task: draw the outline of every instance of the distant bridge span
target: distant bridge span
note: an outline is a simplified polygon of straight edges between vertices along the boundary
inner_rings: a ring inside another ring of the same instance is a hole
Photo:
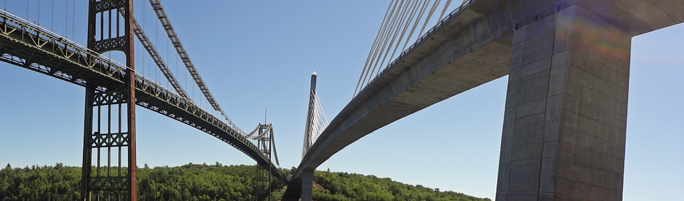
[[[318,166],[348,145],[382,127],[431,105],[505,75],[509,76],[497,191],[497,200],[542,200],[557,198],[591,200],[621,200],[624,169],[624,154],[631,37],[684,22],[684,0],[509,0],[474,0],[450,14],[393,62],[344,107],[306,153],[294,174],[295,178],[302,178],[302,200],[310,200],[312,173]]]

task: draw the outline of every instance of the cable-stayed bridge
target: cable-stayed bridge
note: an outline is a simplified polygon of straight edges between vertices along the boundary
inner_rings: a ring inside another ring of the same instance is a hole
[[[509,63],[513,61],[508,61],[507,67],[511,67],[511,69],[506,69],[502,71],[508,71],[503,74],[508,74],[514,76],[513,80],[517,80],[521,78],[529,78],[524,81],[528,84],[519,83],[515,86],[518,88],[510,89],[508,90],[510,91],[517,92],[521,91],[521,88],[524,89],[529,89],[525,87],[527,87],[533,86],[528,82],[532,80],[530,76],[535,75],[539,77],[544,77],[537,74],[544,73],[546,73],[541,66],[545,66],[541,64],[546,64],[546,63],[548,59],[545,58],[540,60],[540,59],[532,57],[533,56],[540,53],[542,51],[536,52],[530,52],[536,50],[533,48],[528,47],[524,46],[521,46],[523,42],[530,42],[527,44],[533,44],[541,47],[544,44],[548,44],[548,40],[544,42],[542,39],[527,41],[525,40],[532,39],[533,39],[541,33],[546,33],[545,37],[549,37],[547,32],[552,31],[550,30],[557,31],[552,28],[553,26],[537,26],[533,28],[524,28],[532,24],[536,24],[533,22],[547,22],[548,24],[548,21],[544,21],[545,17],[549,17],[548,13],[556,13],[555,9],[550,9],[547,7],[544,9],[539,10],[535,9],[531,9],[529,8],[535,5],[527,5],[528,7],[520,5],[519,5],[522,1],[513,1],[515,2],[510,3],[516,5],[512,7],[514,7],[527,8],[528,10],[517,12],[519,13],[513,14],[509,13],[506,15],[513,16],[527,16],[525,17],[516,17],[518,18],[511,17],[511,21],[514,21],[512,22],[507,24],[507,28],[517,31],[518,37],[517,42],[513,42],[516,37],[512,37],[517,35],[513,34],[508,35],[504,34],[499,38],[503,38],[510,37],[507,39],[511,39],[510,46],[515,46],[512,44],[517,44],[519,48],[523,49],[518,51],[521,51],[520,55],[514,56],[513,55],[515,54],[511,53],[511,55],[507,57],[509,58],[503,58],[502,61],[508,60],[512,58],[519,59],[514,61],[521,63],[519,64],[524,66],[518,66],[517,70],[513,68],[514,65]],[[603,13],[608,14],[616,14],[614,12],[618,12],[619,15],[621,11],[623,13],[619,16],[628,16],[625,18],[627,22],[628,21],[635,18],[634,16],[638,16],[636,18],[645,18],[652,17],[651,15],[635,14],[631,16],[628,15],[630,14],[626,14],[625,10],[634,10],[638,7],[640,9],[644,9],[648,10],[648,6],[653,6],[657,7],[657,10],[663,10],[662,14],[663,13],[667,13],[668,14],[656,15],[652,18],[659,18],[656,20],[660,20],[660,22],[656,21],[651,25],[642,27],[637,29],[633,29],[632,31],[629,31],[629,33],[636,34],[646,32],[642,30],[655,29],[666,26],[663,24],[672,23],[667,21],[672,21],[676,22],[676,19],[679,15],[676,13],[672,14],[671,10],[669,12],[668,9],[671,9],[677,10],[681,8],[681,4],[676,4],[679,2],[673,2],[661,1],[660,3],[656,3],[645,1],[645,3],[641,3],[640,6],[627,6],[623,3],[620,3],[620,1],[613,1],[616,3],[609,4],[603,4],[599,3],[595,4],[583,4],[579,3],[577,4],[586,7],[590,7],[593,9],[601,8],[605,8],[611,6],[613,6],[613,4],[617,5],[619,9],[612,10],[613,12],[609,12],[607,11],[611,11],[610,9],[602,10],[602,14]],[[515,131],[515,127],[516,127],[520,128],[515,124],[522,125],[524,124],[522,123],[528,123],[532,120],[531,116],[533,116],[538,117],[539,113],[539,108],[535,108],[538,110],[532,113],[526,113],[520,112],[519,116],[516,114],[512,116],[509,115],[512,113],[517,113],[518,110],[519,111],[526,111],[524,110],[520,109],[513,103],[530,103],[526,105],[523,105],[527,108],[532,107],[530,106],[536,106],[529,100],[536,101],[535,103],[541,102],[542,98],[537,97],[534,99],[520,99],[516,97],[517,98],[511,98],[510,103],[507,100],[507,104],[513,104],[515,106],[509,106],[507,105],[507,111],[506,109],[507,115],[507,125],[508,127],[504,130],[513,128],[514,130],[512,131],[508,130],[510,132],[515,134],[510,134],[513,135],[519,135],[522,133],[526,133],[537,134],[539,133],[535,133],[539,129],[533,130],[525,130],[514,132],[513,131]],[[509,141],[505,142],[506,148],[511,148],[509,149],[502,149],[502,155],[507,155],[507,154],[511,155],[511,160],[516,160],[509,163],[508,163],[504,161],[502,165],[503,166],[504,166],[503,170],[508,170],[523,169],[525,168],[519,168],[521,164],[522,165],[523,165],[527,163],[533,163],[534,160],[530,160],[529,158],[520,157],[525,155],[525,153],[531,153],[538,150],[539,149],[533,149],[533,148],[538,146],[538,144],[533,144],[531,145],[522,143],[525,141],[519,141],[519,139],[516,143],[516,141]],[[480,19],[477,17],[482,17],[483,13],[487,13],[486,11],[488,7],[483,4],[476,4],[479,2],[484,2],[494,4],[499,2],[485,1],[473,1],[472,7],[465,7],[467,12],[461,13],[458,15],[463,17],[458,20],[454,20],[454,19],[453,16],[448,16],[449,20],[453,20],[452,22],[457,23],[462,23],[459,25],[454,26],[453,23],[451,26],[447,26],[445,27],[450,27],[453,29],[463,28],[464,24],[468,24],[474,22],[473,20],[474,19]],[[516,183],[509,180],[505,180],[505,176],[501,182],[500,180],[500,185],[499,189],[504,189],[508,190],[510,189],[511,194],[516,194],[513,196],[528,195],[532,191],[533,187],[525,187],[525,189],[520,189],[519,187],[521,186],[516,186],[516,188],[508,188],[510,187],[506,184]],[[367,86],[377,85],[374,83],[378,83],[382,82],[383,78],[388,79],[387,74],[393,72],[398,74],[410,72],[414,73],[417,71],[410,70],[411,68],[409,67],[409,70],[403,69],[407,72],[404,72],[393,70],[396,67],[391,67],[393,68],[388,68],[385,72],[383,68],[382,72],[383,71],[378,77],[378,79],[372,79],[376,81],[371,81],[372,84],[370,84]],[[601,21],[596,19],[595,17],[593,20],[584,20],[583,23],[573,23],[571,27],[578,28],[574,30],[593,30],[597,28],[600,28],[600,26],[595,26],[598,24],[592,24],[594,20],[595,21]],[[603,47],[605,48],[595,48],[596,51],[596,49],[604,51],[605,52],[593,52],[598,54],[594,55],[596,56],[603,55],[600,53],[608,53],[613,56],[619,56],[623,54],[615,54],[621,52],[617,51],[614,50],[623,50],[623,48],[607,48]],[[587,116],[592,116],[590,115],[576,115],[580,119],[577,121],[581,121],[583,125],[587,125],[596,126],[595,122],[591,123],[592,118],[587,119]],[[585,55],[579,54],[573,54],[578,52],[581,50],[575,50],[573,51],[567,52],[565,53],[569,54],[573,53],[572,57],[574,58],[573,62],[577,62],[575,61],[580,60],[586,64],[587,60],[583,60]],[[581,104],[574,105],[584,110],[587,110],[587,108],[594,110],[596,109],[595,105],[587,104],[587,102],[591,103],[590,101],[586,101]],[[576,84],[580,83],[583,86],[587,84],[589,84],[593,82],[596,82],[596,80],[575,80],[569,79],[571,80],[567,83]],[[412,50],[410,50],[408,54],[412,54],[414,53],[409,53],[412,51],[417,51],[421,50],[421,48],[422,44],[429,44],[425,42],[427,41],[422,41],[423,43],[419,43],[413,48],[408,48]],[[568,17],[569,15],[569,19],[578,19],[576,12],[570,12],[570,14],[568,15],[563,15],[563,17]],[[587,39],[594,39],[596,38],[586,38],[586,34],[592,32],[585,32],[584,35],[578,34],[577,36],[581,39],[585,39],[585,41],[592,41]],[[361,93],[358,94],[365,94],[369,95],[376,94],[378,93],[367,93],[365,92],[373,88],[369,88],[362,85],[362,88],[366,88],[364,91],[363,89]],[[462,37],[459,35],[460,36],[449,35],[449,37],[444,36],[446,37],[441,38],[439,37],[435,37],[435,40],[443,40],[440,42],[442,42],[447,39],[445,38],[454,37]],[[617,110],[619,106],[622,102],[614,102],[616,108],[612,108],[608,111],[614,112],[616,112],[612,110]],[[511,174],[509,171],[508,173],[504,171],[504,172],[500,174],[506,175],[518,175],[518,180],[521,172],[515,172],[517,173],[515,174]],[[539,140],[537,135],[530,135],[530,140],[536,142],[535,140]],[[463,51],[469,55],[471,52],[476,52],[477,48],[472,49]],[[601,73],[605,73],[609,71],[605,71],[606,67],[605,66],[597,65],[601,69]],[[586,69],[581,69],[581,72],[578,72],[577,69],[571,71],[573,72],[571,73],[577,73],[588,72]],[[476,60],[466,60],[469,62],[476,64],[477,64],[482,61]],[[613,124],[620,121],[615,121],[617,122],[599,122],[602,123],[598,125],[609,124]],[[539,189],[536,191],[540,192],[549,193],[549,189],[543,189],[539,190]],[[577,41],[573,41],[575,42],[570,44],[576,44],[575,48],[578,45],[586,45],[583,43],[581,43]],[[600,115],[601,114],[612,114],[608,112],[605,112],[605,110],[598,110]],[[508,43],[505,39],[500,47],[502,46],[505,48]],[[443,43],[437,42],[433,42],[435,43],[429,43],[435,46],[441,46],[439,45]],[[402,89],[401,85],[395,85],[397,90],[400,92]],[[564,6],[556,8],[559,10],[566,9],[570,6]],[[617,21],[613,18],[606,18],[609,22],[614,22]],[[506,195],[501,195],[508,199],[509,197],[511,200],[515,200],[515,198],[510,198],[512,196]],[[434,30],[440,31],[438,30],[444,29],[444,26],[437,26],[439,27]],[[470,29],[475,31],[472,32],[474,33],[478,33],[476,32],[481,31],[483,30],[476,29]],[[520,151],[525,148],[531,148],[526,152],[522,152]],[[553,141],[549,141],[551,142],[548,142],[549,147],[553,146]],[[569,114],[574,114],[569,112],[571,108],[568,109],[563,112],[565,112]],[[511,168],[510,165],[511,167],[514,161],[517,168]],[[588,52],[591,52],[592,49],[580,49]],[[568,126],[572,126],[572,124],[568,123],[563,123],[563,125]],[[439,69],[433,73],[440,75],[440,73]],[[412,58],[406,56],[408,55],[404,55],[399,58]],[[433,36],[440,36],[436,34],[438,32],[432,32]],[[560,145],[566,146],[569,144],[565,141],[563,145],[563,143]],[[538,90],[534,92],[538,92],[541,94],[542,89],[536,89]],[[571,94],[567,96],[578,96],[578,94]],[[594,119],[593,120],[603,121],[606,119]],[[596,156],[605,157],[604,155],[596,154],[595,153]],[[561,55],[557,55],[559,59],[563,57],[562,53]],[[557,19],[561,19],[568,20],[568,18],[555,18]],[[490,24],[484,27],[486,27],[490,28],[495,26],[489,26]],[[559,33],[558,36],[568,36]],[[568,38],[559,37],[558,40],[564,39]],[[667,18],[672,18],[672,20],[663,20]],[[593,29],[582,29],[587,27],[591,28],[595,28]],[[529,62],[531,62],[539,65],[530,65],[531,63]],[[624,73],[620,74],[617,74],[619,76],[624,76]],[[606,83],[602,84],[605,86],[609,86],[611,84],[604,84]],[[320,135],[325,137],[325,132],[324,132]],[[598,90],[593,90],[595,91],[589,91],[593,93],[600,90]],[[567,118],[571,118],[574,116],[568,115]],[[360,95],[354,99],[358,100],[358,98],[362,96]],[[629,30],[629,29],[622,27],[619,28],[621,29],[625,29]],[[535,174],[528,174],[524,176],[528,176],[533,175]],[[619,34],[617,34],[617,38],[621,38]],[[530,165],[526,167],[534,167],[534,165]],[[431,54],[427,54],[431,51],[427,51],[426,55],[430,55]],[[557,68],[554,72],[558,73],[558,69]],[[171,89],[172,88],[167,85],[166,89],[167,88]],[[488,39],[484,38],[486,39],[482,39],[483,41],[487,41]],[[572,93],[579,93],[576,91],[572,91]],[[512,152],[518,153],[514,156]],[[549,65],[549,68],[554,67],[556,66],[553,66]],[[218,114],[218,112],[216,116],[221,116],[223,115]],[[548,182],[543,185],[543,186],[547,186]],[[208,111],[213,112],[213,108],[212,110],[206,110]],[[543,144],[542,147],[546,146],[547,144]],[[554,164],[553,160],[549,163]],[[596,58],[592,58],[591,60],[596,60]],[[521,71],[525,71],[525,73],[520,73]],[[586,73],[582,75],[587,77]],[[605,93],[605,91],[600,91],[601,93]],[[396,61],[400,62],[403,60],[397,60]],[[463,62],[459,64],[467,63],[468,62]],[[528,191],[530,192],[523,192],[523,190]],[[570,72],[571,70],[567,70],[566,72]],[[524,87],[520,87],[519,85],[523,85]],[[551,87],[547,85],[547,89]],[[505,4],[501,7],[505,7],[506,5]],[[652,12],[655,13],[662,13],[660,12]],[[525,52],[526,47],[528,52]],[[542,82],[534,82],[537,83],[544,83]],[[567,158],[567,155],[562,156]],[[585,158],[577,158],[580,159],[587,159]],[[539,160],[544,161],[544,158]],[[522,14],[520,13],[526,13],[526,15]],[[599,16],[601,16],[602,17],[604,17],[603,14]],[[598,34],[594,36],[601,36]],[[547,49],[549,47],[543,46]],[[394,64],[392,65],[395,66],[399,66]],[[562,63],[561,65],[564,64],[568,64],[566,63]],[[469,15],[464,15],[469,13],[470,11]],[[520,22],[518,23],[512,23],[514,22]],[[537,25],[542,23],[536,23]],[[430,36],[430,34],[429,34],[425,36]],[[483,63],[479,63],[480,66]],[[596,75],[596,72],[592,72],[590,73],[595,73]],[[625,77],[623,77],[619,79],[623,79]],[[588,90],[584,90],[586,94],[586,92]],[[523,108],[523,106],[520,106],[520,108]],[[578,166],[574,166],[575,169]],[[534,168],[530,168],[533,170],[534,172]],[[508,191],[504,191],[507,193],[508,195]],[[614,32],[616,33],[620,33],[621,32]],[[438,92],[432,92],[435,93],[440,93]],[[599,105],[604,103],[599,103],[601,104],[596,104]],[[518,2],[519,4],[514,4]],[[480,28],[485,29],[485,28],[480,27]],[[513,52],[514,51],[512,49],[511,52]],[[512,72],[511,73],[512,70],[516,70]],[[516,76],[521,76],[519,77],[514,77]],[[531,131],[535,131],[535,132],[529,132]],[[504,137],[505,135],[507,133],[504,133]],[[553,182],[559,182],[557,181],[553,180],[555,181]],[[665,8],[665,7],[669,7],[670,8]],[[478,21],[474,20],[476,21],[475,22],[480,22]],[[515,27],[516,28],[511,28],[511,27]],[[604,40],[607,41],[611,41],[609,40]],[[469,47],[464,48],[468,49]],[[422,49],[422,50],[426,50],[427,49]],[[537,61],[540,63],[534,63],[537,62]],[[605,90],[606,89],[601,89],[601,90]],[[529,94],[533,94],[531,93],[526,93]],[[535,178],[533,177],[528,177],[531,178]],[[507,6],[511,7],[511,5]],[[569,13],[565,13],[563,14],[567,14]],[[497,18],[493,18],[491,19],[495,19]],[[526,33],[530,33],[529,35]],[[603,40],[599,40],[597,41],[601,41]],[[491,45],[495,45],[497,44],[493,44]],[[578,47],[582,47],[584,46],[580,46]],[[612,46],[608,46],[606,47],[610,47]],[[513,47],[509,48],[513,49]],[[438,68],[441,66],[437,66]],[[612,75],[616,75],[616,74],[612,74]],[[411,89],[415,89],[417,88],[413,88]],[[405,91],[409,91],[411,90],[407,90]],[[616,90],[614,91],[618,91],[620,90]],[[608,93],[612,93],[614,92],[610,92]],[[571,101],[575,101],[577,100],[573,100]],[[607,117],[603,117],[601,118],[605,118]],[[334,124],[335,120],[333,120]],[[618,136],[620,135],[616,135],[614,136]],[[532,155],[534,154],[530,154],[528,155]],[[501,159],[505,159],[507,158],[503,158]],[[581,179],[585,179],[587,178],[583,178]],[[478,12],[483,11],[480,13]],[[450,44],[453,45],[454,43]],[[504,143],[501,144],[504,145]],[[587,13],[582,13],[585,14]],[[558,16],[560,15],[555,15]],[[506,20],[501,20],[504,21]],[[641,20],[644,21],[646,20]],[[563,27],[566,28],[568,27]],[[602,29],[597,29],[600,30]],[[610,37],[605,37],[608,38]],[[430,39],[432,38],[427,38]],[[563,43],[558,43],[561,44]],[[565,51],[560,51],[563,52]],[[558,74],[553,74],[556,75]],[[372,77],[374,76],[369,76]],[[548,96],[548,91],[547,94]],[[602,94],[605,95],[607,94]],[[538,98],[540,99],[535,99]],[[556,100],[558,99],[553,99]],[[512,136],[507,136],[510,137]],[[568,139],[563,139],[566,140]],[[537,153],[539,152],[534,152]]]
[[[166,61],[155,48],[159,40],[149,38],[139,23],[134,20],[132,1],[121,0],[117,1],[88,1],[88,37],[86,47],[68,39],[68,21],[75,18],[76,8],[69,9],[69,5],[76,5],[76,1],[66,1],[64,36],[4,10],[0,10],[0,60],[24,68],[78,85],[86,88],[85,116],[83,150],[83,171],[82,192],[83,200],[110,198],[121,200],[137,200],[136,185],[136,120],[135,105],[140,106],[181,122],[206,133],[232,146],[256,161],[265,179],[256,178],[269,183],[272,176],[283,182],[284,176],[279,168],[273,133],[273,126],[261,124],[250,133],[246,133],[234,125],[213,97],[190,59],[161,4],[158,0],[149,0],[150,4],[159,21],[161,29],[169,39],[167,49],[172,45],[187,71],[187,75],[194,83],[182,85],[179,80],[178,61],[175,71],[167,65],[171,59],[167,50]],[[162,79],[153,79],[143,74],[144,68],[136,70],[134,66],[136,51],[146,51],[159,69]],[[187,91],[188,86],[199,91],[198,96],[191,96]],[[28,16],[34,3],[26,2],[26,8]],[[36,9],[40,14],[40,0]],[[42,5],[54,7],[55,1],[51,1],[51,5]]]
[[[354,97],[329,124],[305,153],[294,175],[302,180],[301,200],[311,200],[313,172],[319,165],[350,144],[386,125],[436,103],[505,75],[509,75],[500,157],[496,200],[622,200],[630,50],[632,37],[684,22],[684,1],[668,0],[635,1],[621,0],[574,1],[533,1],[465,0],[464,4],[439,21],[437,25],[405,50],[386,66],[365,65]],[[393,52],[383,46],[392,46],[393,41],[378,37],[372,47],[367,64],[375,62],[384,63],[385,56],[376,56],[376,49],[386,52]],[[393,15],[394,1],[388,8],[388,15]],[[378,35],[384,35],[385,25],[386,19]]]

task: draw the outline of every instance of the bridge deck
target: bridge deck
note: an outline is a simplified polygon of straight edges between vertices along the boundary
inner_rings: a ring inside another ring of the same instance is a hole
[[[517,51],[512,48],[513,31],[575,4],[592,10],[605,20],[632,35],[638,35],[683,22],[684,14],[676,8],[684,8],[684,1],[676,0],[660,0],[638,1],[624,0],[602,1],[565,1],[543,0],[536,1],[520,0],[505,1],[493,0],[473,0],[470,4],[453,12],[394,61],[361,91],[332,121],[309,150],[295,172],[295,177],[300,178],[304,170],[313,170],[333,155],[348,145],[379,128],[438,102],[490,81],[508,74],[511,62],[522,62],[517,60],[511,60]]]

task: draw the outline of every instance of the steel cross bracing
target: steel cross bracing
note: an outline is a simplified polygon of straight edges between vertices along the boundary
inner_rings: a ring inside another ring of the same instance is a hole
[[[117,88],[108,88],[106,92],[96,91],[94,83],[87,83],[86,89],[84,123],[84,139],[81,188],[81,200],[85,201],[110,199],[137,201],[137,183],[136,126],[134,52],[133,23],[133,0],[118,0],[102,1],[90,0],[88,4],[87,27],[87,48],[100,53],[117,50],[125,54],[125,63],[127,67],[123,87]],[[122,172],[122,157],[127,155],[126,172]],[[114,158],[118,159],[114,169],[112,162]],[[106,169],[106,174],[100,171]],[[88,55],[89,60],[94,56]],[[125,153],[121,151],[125,146]],[[113,11],[115,16],[111,17]],[[93,159],[94,154],[97,159]],[[115,170],[114,175],[111,170]]]
[[[87,83],[96,86],[96,90],[102,92],[122,87],[125,82],[128,67],[41,27],[0,9],[0,60],[12,64],[85,87]],[[256,161],[259,165],[269,167],[268,157],[261,153],[256,146],[232,127],[199,106],[148,78],[139,72],[135,72],[136,104],[186,124],[211,135],[231,145]],[[284,177],[277,167],[271,165],[271,174],[284,181]]]
[[[156,14],[178,54],[194,80],[212,107],[222,115],[235,130],[244,135],[245,133],[236,126],[233,123],[230,119],[224,112],[215,100],[201,78],[180,41],[172,26],[170,21],[167,16],[159,0],[149,0]]]

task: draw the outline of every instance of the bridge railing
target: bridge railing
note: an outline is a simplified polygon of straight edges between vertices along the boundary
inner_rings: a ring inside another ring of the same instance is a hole
[[[98,74],[108,77],[117,82],[123,83],[127,70],[132,70],[136,76],[135,80],[137,89],[145,94],[165,102],[171,106],[176,107],[193,116],[189,118],[170,112],[171,108],[162,108],[149,102],[145,102],[143,97],[137,97],[136,104],[187,124],[211,135],[231,145],[255,160],[264,162],[269,161],[267,157],[259,151],[257,147],[243,136],[231,126],[209,112],[193,103],[191,100],[184,98],[142,74],[116,61],[57,34],[1,9],[0,10],[0,31],[4,35],[12,38],[17,42],[38,49],[82,67],[94,71]],[[85,87],[89,83],[84,80],[60,71],[54,72],[55,70],[18,56],[3,52],[2,60],[11,63],[62,79]],[[238,141],[243,145],[237,145],[225,136],[203,126],[198,122],[190,122],[190,118],[195,118],[221,130],[227,134],[233,139]],[[96,90],[107,91],[106,87],[99,86]],[[281,174],[279,170],[274,170]]]
[[[459,7],[455,9],[446,16],[437,22],[437,24],[430,29],[425,33],[415,42],[401,53],[398,57],[391,62],[379,73],[367,84],[356,95],[349,104],[355,101],[359,94],[361,94],[370,86],[381,77],[390,69],[396,64],[403,59],[419,45],[428,38],[438,29],[442,28],[444,24],[462,12],[466,8],[472,4],[473,2],[478,0],[466,0]]]
[[[47,44],[51,44],[52,51],[57,51],[61,52],[66,56],[71,57],[76,56],[76,59],[83,60],[92,65],[88,67],[92,67],[97,64],[107,67],[108,75],[113,75],[118,73],[123,74],[129,69],[134,72],[136,78],[139,82],[143,82],[160,89],[171,92],[172,91],[152,79],[139,72],[129,68],[129,67],[113,59],[87,48],[82,45],[33,23],[8,12],[4,10],[0,9],[0,15],[2,18],[2,28],[3,32],[12,32],[11,28],[16,28],[15,30],[24,33],[26,37],[34,42],[34,44],[42,48]],[[85,84],[84,80],[78,82]],[[97,89],[100,90],[107,90],[105,89]]]

